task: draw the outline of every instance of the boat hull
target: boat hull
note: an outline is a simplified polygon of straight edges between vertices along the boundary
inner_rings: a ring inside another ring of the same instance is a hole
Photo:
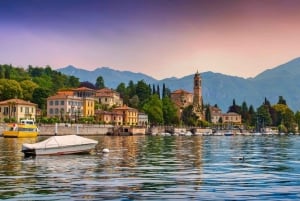
[[[38,128],[35,124],[17,123],[10,123],[6,125],[6,129],[2,132],[2,136],[4,137],[19,138],[26,138],[37,137],[38,135]]]
[[[61,155],[74,154],[83,153],[87,153],[91,152],[91,150],[95,148],[96,143],[91,143],[93,144],[74,145],[70,146],[58,147],[49,148],[41,149],[40,148],[36,149],[27,149],[27,148],[23,146],[22,151],[25,155],[25,156],[29,156],[48,155]]]
[[[32,144],[28,144],[26,143],[22,145],[22,152],[27,156],[34,155],[32,156],[43,155],[63,155],[67,154],[86,153],[90,152],[98,143],[98,141],[90,139],[75,135],[66,135],[64,136],[53,136],[43,141],[36,143]]]
[[[23,131],[3,131],[3,134],[2,132],[3,137],[19,138],[29,138],[36,137],[38,136],[38,132],[30,131],[32,132],[28,131],[29,132]]]

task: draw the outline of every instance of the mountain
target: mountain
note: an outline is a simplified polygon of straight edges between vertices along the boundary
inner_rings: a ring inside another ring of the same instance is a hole
[[[157,80],[151,77],[141,73],[135,73],[128,71],[122,71],[110,69],[109,67],[104,67],[98,68],[92,71],[85,70],[83,69],[77,68],[71,65],[68,66],[63,68],[58,69],[57,71],[67,75],[72,75],[80,79],[81,82],[86,81],[88,81],[94,84],[96,83],[96,79],[100,76],[102,76],[104,80],[105,85],[110,88],[115,88],[122,82],[126,84],[131,80],[135,83],[138,81],[143,80],[147,83],[153,83],[157,82]]]
[[[266,97],[272,104],[276,104],[279,96],[283,96],[287,103],[293,111],[300,110],[300,83],[298,80],[300,77],[300,58],[297,58],[286,63],[265,71],[253,78],[247,78],[247,79],[235,76],[231,76],[212,72],[205,72],[201,73],[203,87],[202,91],[203,95],[204,103],[208,103],[211,105],[217,104],[224,112],[227,112],[228,108],[232,103],[234,98],[237,104],[241,105],[243,101],[247,101],[248,107],[252,104],[255,109],[261,105]],[[135,83],[138,81],[143,80],[150,85],[155,84],[155,85],[159,84],[161,89],[162,89],[163,82],[172,91],[178,89],[183,89],[190,92],[193,92],[193,80],[194,72],[190,75],[180,78],[168,78],[161,80],[157,80],[151,77],[141,73],[135,73],[128,71],[120,71],[111,69],[107,67],[98,68],[93,71],[85,70],[71,66],[70,66],[56,70],[67,75],[72,75],[79,78],[82,81],[88,81],[92,83],[95,83],[98,76],[102,76],[107,87],[116,89],[115,88],[122,82],[126,84],[131,80]]]

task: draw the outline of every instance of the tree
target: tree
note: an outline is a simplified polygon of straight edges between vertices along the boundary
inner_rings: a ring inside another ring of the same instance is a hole
[[[3,100],[11,99],[16,98],[23,98],[22,89],[20,85],[17,81],[13,80],[4,79],[0,79],[0,99]]]
[[[279,99],[277,104],[280,104],[287,105],[286,102],[286,100],[282,97],[284,96],[279,96]]]
[[[193,106],[191,105],[187,106],[189,107],[184,108],[181,115],[181,119],[184,124],[185,125],[192,126],[196,126],[197,124],[198,118],[193,111]]]
[[[47,99],[50,95],[50,90],[43,88],[40,87],[36,88],[33,92],[32,96],[33,100],[34,103],[38,104],[38,107],[43,110],[47,109],[46,108],[46,103]]]
[[[178,112],[177,108],[174,104],[169,97],[164,97],[162,100],[162,106],[163,114],[164,124],[167,125],[177,124],[179,123],[179,119],[177,113]]]
[[[128,91],[126,87],[125,83],[121,82],[123,83],[121,83],[117,86],[116,91],[121,95],[119,96],[123,99],[123,103],[127,105],[129,105],[129,98]]]
[[[299,133],[300,127],[300,113],[298,110],[295,114],[295,119],[298,129],[297,133],[298,131]]]
[[[93,83],[86,81],[85,82],[81,82],[79,86],[80,87],[84,87],[92,89],[96,89],[95,85]]]
[[[257,122],[257,126],[259,130],[260,130],[266,126],[268,126],[272,125],[272,121],[271,116],[270,114],[267,106],[263,104],[263,105],[260,106],[257,110],[256,118]]]
[[[248,107],[246,102],[244,101],[242,104],[241,108],[241,112],[242,122],[246,124],[250,124],[250,116],[248,112]]]
[[[205,120],[210,123],[213,122],[211,120],[212,118],[210,109],[210,105],[209,104],[205,106]]]
[[[95,87],[96,85],[96,88],[100,89],[105,88],[104,80],[102,76],[98,76],[96,80]]]
[[[129,100],[129,106],[134,108],[138,108],[139,104],[140,100],[139,102],[139,97],[136,95],[135,95],[130,99]]]
[[[21,87],[23,92],[23,99],[25,100],[32,101],[32,96],[34,89],[35,89],[40,86],[37,85],[37,84],[29,80],[23,80],[25,81],[21,81],[20,84]]]
[[[275,104],[277,105],[273,105],[273,107],[276,112],[278,116],[278,122],[277,126],[284,125],[284,126],[288,131],[293,132],[294,132],[294,128],[296,123],[295,118],[295,117],[292,111],[287,105],[283,104]]]
[[[233,104],[229,107],[228,112],[229,114],[229,112],[233,112],[239,114],[241,114],[241,107],[237,105],[236,106],[235,99],[233,99]]]
[[[162,102],[157,95],[158,94],[153,94],[155,95],[151,95],[149,99],[147,100],[143,106],[144,113],[145,112],[148,116],[149,120],[152,126],[153,125],[158,125],[163,123],[163,115],[162,106]]]
[[[140,80],[142,81],[138,81],[136,85],[136,94],[139,98],[140,102],[140,104],[139,108],[141,109],[146,101],[150,98],[151,94],[151,88],[146,84],[144,80]]]

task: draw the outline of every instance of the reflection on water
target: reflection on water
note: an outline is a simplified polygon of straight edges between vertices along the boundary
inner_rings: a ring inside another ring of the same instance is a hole
[[[154,136],[128,136],[124,137],[114,136],[90,137],[99,141],[97,148],[92,154],[83,155],[47,156],[25,159],[21,151],[21,145],[28,142],[33,143],[35,139],[0,138],[0,199],[17,200],[165,200],[286,200],[300,199],[300,157],[298,153],[300,149],[300,136],[235,136],[231,137],[221,136],[205,136],[201,137],[173,136],[166,137]],[[111,151],[106,155],[100,151],[105,147]],[[37,141],[43,140],[39,137]]]

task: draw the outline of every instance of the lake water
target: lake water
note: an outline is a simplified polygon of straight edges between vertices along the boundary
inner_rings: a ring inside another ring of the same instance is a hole
[[[156,136],[100,136],[98,137],[89,137],[99,141],[97,149],[109,148],[110,153],[104,154],[96,151],[90,154],[82,155],[48,156],[25,159],[20,151],[22,143],[35,142],[35,139],[26,139],[0,138],[0,199],[15,200],[161,200],[300,200],[300,136],[189,136],[170,136],[166,137]],[[43,140],[40,136],[36,141]]]

